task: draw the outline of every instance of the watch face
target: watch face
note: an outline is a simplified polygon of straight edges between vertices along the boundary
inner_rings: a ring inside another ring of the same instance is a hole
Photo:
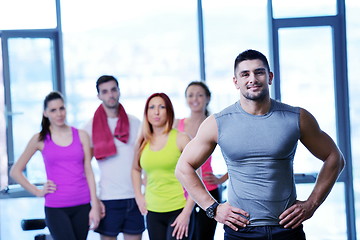
[[[211,205],[211,206],[206,209],[206,214],[208,217],[213,219],[215,217],[216,211],[217,208],[219,204],[216,202],[215,203]]]
[[[206,215],[210,218],[214,218],[214,209],[212,208],[208,208],[206,212]]]

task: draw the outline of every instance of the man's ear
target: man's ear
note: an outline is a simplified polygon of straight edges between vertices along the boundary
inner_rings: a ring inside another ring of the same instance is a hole
[[[234,75],[233,80],[233,82],[237,90],[238,89],[240,88],[238,82],[238,81]]]
[[[268,84],[271,85],[272,83],[273,78],[274,76],[273,72],[269,72],[269,79]]]

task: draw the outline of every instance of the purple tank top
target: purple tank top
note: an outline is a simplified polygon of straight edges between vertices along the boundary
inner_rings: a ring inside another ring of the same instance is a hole
[[[76,128],[71,127],[72,131],[72,143],[67,146],[60,146],[54,143],[49,135],[47,135],[44,141],[44,146],[42,154],[44,160],[47,177],[47,179],[51,180],[56,184],[57,188],[56,192],[45,195],[45,207],[70,207],[90,203],[90,192],[85,173],[84,166],[84,154],[78,131]]]

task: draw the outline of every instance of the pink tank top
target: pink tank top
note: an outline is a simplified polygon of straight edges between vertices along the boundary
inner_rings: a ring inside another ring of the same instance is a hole
[[[90,203],[90,192],[85,173],[84,166],[84,154],[82,144],[80,140],[79,134],[77,129],[71,127],[72,131],[72,143],[67,146],[60,146],[55,144],[49,135],[47,135],[44,141],[44,147],[42,152],[47,176],[47,179],[51,180],[57,185],[57,190],[53,193],[45,194],[45,206],[50,207],[70,207]]]
[[[211,164],[212,156],[210,156],[201,167],[202,177],[206,176],[206,172],[210,172],[213,173],[213,170]],[[185,118],[181,119],[180,119],[178,123],[178,129],[180,132],[184,132],[185,124]],[[203,180],[204,183],[208,191],[216,190],[215,189],[219,187],[218,186],[213,184],[209,184],[207,181]]]

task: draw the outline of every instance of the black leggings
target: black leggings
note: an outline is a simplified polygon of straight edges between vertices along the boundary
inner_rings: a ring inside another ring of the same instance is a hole
[[[46,224],[54,240],[86,240],[88,234],[89,228],[89,212],[91,208],[90,204],[86,204],[73,207],[57,208],[45,207]]]
[[[160,213],[148,211],[146,218],[147,228],[150,240],[176,240],[176,236],[172,238],[172,233],[174,229],[175,228],[170,226],[175,220],[177,216],[181,213],[182,209],[173,211],[170,212]],[[183,236],[182,240],[190,240],[192,236],[193,232],[193,228],[194,216],[195,215],[191,214],[189,226],[188,231],[188,237]]]
[[[193,240],[213,240],[216,229],[217,224],[216,220],[207,217],[205,211],[201,209],[198,205],[196,205],[194,211],[193,211],[195,216],[194,233],[192,239]],[[221,198],[220,193],[218,187],[217,189],[210,191],[210,194],[219,202],[221,202]]]

